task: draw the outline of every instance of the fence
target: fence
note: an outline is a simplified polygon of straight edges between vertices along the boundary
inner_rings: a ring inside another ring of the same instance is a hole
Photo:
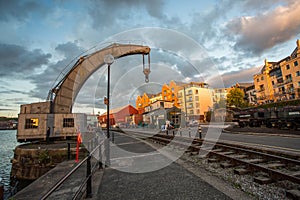
[[[80,195],[82,195],[82,191],[85,185],[86,187],[86,197],[91,199],[92,195],[92,177],[97,168],[102,170],[103,166],[102,162],[103,152],[105,152],[105,147],[107,143],[108,145],[108,139],[101,140],[101,139],[102,138],[97,135],[97,137],[95,137],[87,143],[88,147],[86,148],[91,149],[92,149],[89,154],[88,156],[87,156],[79,163],[67,174],[54,185],[46,194],[41,197],[41,200],[45,200],[46,199],[58,189],[66,180],[86,163],[86,176],[85,178],[80,185],[79,188],[72,198],[74,200],[80,198]],[[98,151],[99,155],[98,162],[96,162],[92,167],[91,157]],[[68,151],[70,150],[68,144]]]

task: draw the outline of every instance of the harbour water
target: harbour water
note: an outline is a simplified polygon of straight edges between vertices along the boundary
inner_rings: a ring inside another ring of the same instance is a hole
[[[4,186],[5,195],[4,196],[4,200],[9,195],[10,187],[10,181],[11,163],[11,159],[13,158],[14,154],[14,150],[16,146],[21,144],[17,142],[16,135],[17,131],[15,130],[0,130],[0,178],[2,178],[1,184],[5,185]]]

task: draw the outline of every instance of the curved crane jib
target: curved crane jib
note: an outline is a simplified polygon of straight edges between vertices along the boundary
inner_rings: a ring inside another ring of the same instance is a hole
[[[146,81],[148,80],[148,76],[150,72],[150,47],[146,46],[139,45],[125,44],[112,44],[112,45],[86,56],[80,57],[76,63],[68,73],[62,80],[60,85],[55,87],[55,96],[53,102],[53,113],[72,113],[72,107],[78,93],[85,82],[94,72],[104,65],[104,57],[110,53],[115,59],[126,56],[138,54],[143,54],[143,72],[145,73]],[[144,55],[148,55],[148,66],[145,66],[144,59]]]

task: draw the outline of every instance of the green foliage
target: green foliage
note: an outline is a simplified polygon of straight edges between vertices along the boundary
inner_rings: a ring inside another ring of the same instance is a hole
[[[205,113],[205,118],[207,122],[210,122],[212,120],[213,112],[211,111],[209,111]]]
[[[46,149],[45,151],[41,151],[39,154],[39,162],[43,164],[49,163],[51,159],[50,158],[49,153]]]
[[[244,107],[246,107],[246,103],[247,104],[244,100],[244,93],[241,89],[237,88],[233,88],[235,89],[230,90],[227,96],[227,102],[229,106]]]

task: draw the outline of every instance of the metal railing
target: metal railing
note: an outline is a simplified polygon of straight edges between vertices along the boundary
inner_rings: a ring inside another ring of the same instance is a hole
[[[45,200],[46,199],[58,189],[69,177],[73,174],[86,162],[86,177],[82,182],[79,187],[79,188],[75,194],[72,198],[74,200],[78,198],[82,191],[85,185],[86,187],[86,197],[91,199],[92,195],[92,176],[96,170],[98,164],[98,169],[102,169],[103,168],[102,157],[102,147],[105,147],[105,142],[107,139],[103,140],[99,143],[99,137],[96,137],[92,139],[94,140],[90,140],[88,144],[93,150],[79,163],[67,174],[62,178],[45,194],[41,197],[41,200]],[[99,161],[95,163],[95,164],[92,168],[91,159],[93,155],[98,149],[99,153]]]

